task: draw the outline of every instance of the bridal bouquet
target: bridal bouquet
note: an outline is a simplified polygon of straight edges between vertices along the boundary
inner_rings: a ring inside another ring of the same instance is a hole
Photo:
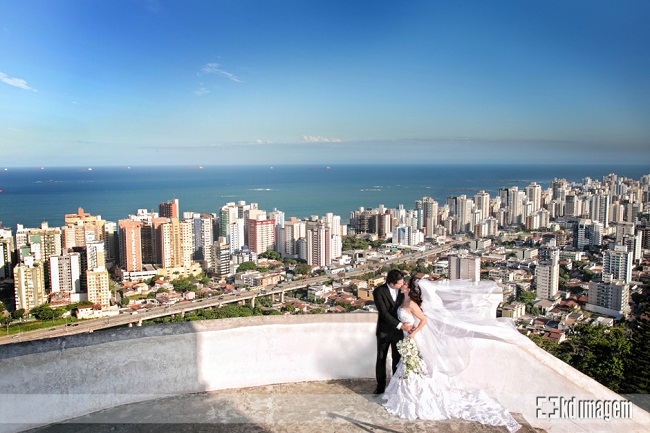
[[[421,362],[423,358],[414,342],[412,338],[404,338],[397,343],[398,352],[400,353],[402,362],[405,367],[405,372],[402,379],[408,379],[410,373],[412,373],[418,376],[424,376],[425,374]]]

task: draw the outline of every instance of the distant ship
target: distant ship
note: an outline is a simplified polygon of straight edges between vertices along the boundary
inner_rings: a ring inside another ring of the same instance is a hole
[[[310,170],[329,170],[332,168],[329,166],[325,166],[327,167],[311,167]]]

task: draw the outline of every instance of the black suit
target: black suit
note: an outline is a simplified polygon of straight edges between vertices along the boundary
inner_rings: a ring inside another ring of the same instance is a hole
[[[403,295],[400,291],[395,301],[393,301],[388,285],[385,284],[376,288],[373,292],[373,297],[378,313],[378,318],[376,334],[377,342],[377,354],[376,367],[377,389],[379,393],[384,391],[386,384],[386,360],[389,348],[389,346],[392,350],[392,371],[395,373],[400,357],[396,344],[403,338],[403,333],[398,327],[400,322],[397,317],[397,309],[403,300]]]

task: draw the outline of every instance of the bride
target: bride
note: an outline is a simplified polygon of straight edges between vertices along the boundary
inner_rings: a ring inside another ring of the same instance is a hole
[[[392,414],[408,419],[439,420],[453,418],[459,418],[489,425],[505,425],[511,433],[521,427],[508,411],[484,392],[471,386],[457,376],[468,364],[472,338],[477,333],[486,334],[493,338],[499,338],[508,334],[503,327],[512,326],[488,316],[488,290],[499,289],[494,283],[486,285],[460,281],[454,281],[444,284],[411,278],[408,285],[403,285],[404,300],[397,311],[401,322],[413,323],[414,328],[404,336],[414,342],[421,355],[419,362],[422,371],[420,375],[406,368],[410,361],[403,356],[383,396],[385,408]]]

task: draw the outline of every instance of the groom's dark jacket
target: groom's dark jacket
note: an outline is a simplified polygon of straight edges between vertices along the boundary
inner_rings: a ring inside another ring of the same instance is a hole
[[[389,335],[397,339],[401,339],[403,336],[403,332],[397,328],[397,327],[400,322],[397,317],[397,308],[401,302],[403,295],[399,293],[396,301],[393,301],[388,284],[383,284],[375,289],[373,292],[373,297],[378,313],[378,320],[376,334],[379,337],[388,337]]]

